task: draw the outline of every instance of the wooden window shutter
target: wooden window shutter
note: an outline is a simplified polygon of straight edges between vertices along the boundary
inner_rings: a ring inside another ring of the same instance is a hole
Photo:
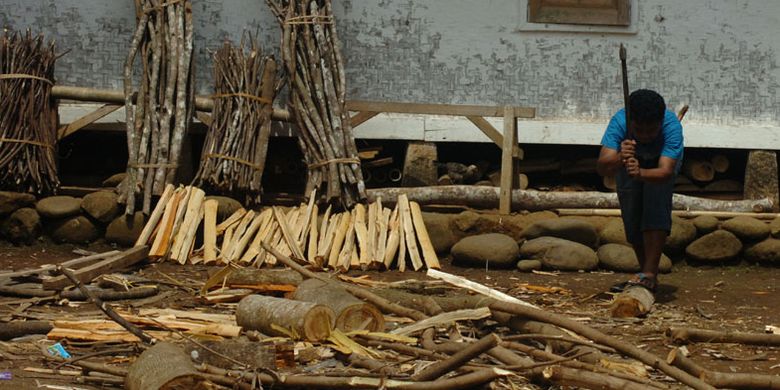
[[[628,26],[630,22],[630,0],[528,0],[529,10],[528,14],[529,22],[536,23],[565,24],[600,25],[621,26]]]

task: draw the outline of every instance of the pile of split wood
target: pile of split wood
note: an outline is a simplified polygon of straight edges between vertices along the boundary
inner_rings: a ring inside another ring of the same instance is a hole
[[[275,206],[261,211],[239,209],[223,221],[217,221],[217,200],[205,200],[205,191],[193,186],[175,188],[168,185],[135,245],[150,245],[149,257],[153,259],[168,259],[184,264],[222,264],[233,263],[255,267],[276,264],[276,258],[263,247],[267,246],[317,267],[345,271],[352,269],[397,269],[404,271],[409,264],[413,270],[441,267],[425,226],[419,205],[401,193],[393,210],[382,206],[381,197],[367,206],[358,203],[351,211],[334,212],[330,205],[321,217],[313,192],[308,203],[286,210]],[[197,231],[203,225],[203,249],[195,249]]]

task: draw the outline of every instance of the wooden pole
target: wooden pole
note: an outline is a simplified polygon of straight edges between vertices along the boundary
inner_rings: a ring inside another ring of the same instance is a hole
[[[501,171],[501,184],[499,206],[499,212],[502,214],[510,214],[512,206],[512,187],[514,179],[514,164],[512,152],[517,143],[517,123],[513,106],[506,106],[504,109],[504,129],[502,150]]]

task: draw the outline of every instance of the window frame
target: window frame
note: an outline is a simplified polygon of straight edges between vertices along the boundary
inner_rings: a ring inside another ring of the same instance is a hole
[[[535,0],[520,0],[518,3],[518,24],[514,32],[564,32],[587,33],[633,34],[637,34],[638,30],[638,23],[640,10],[638,6],[638,0],[627,0],[627,6],[630,10],[628,17],[628,25],[623,26],[617,25],[570,24],[546,23],[529,22],[530,10],[529,4]]]

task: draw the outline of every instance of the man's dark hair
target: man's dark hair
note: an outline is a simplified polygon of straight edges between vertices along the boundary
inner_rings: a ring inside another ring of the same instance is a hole
[[[665,101],[661,95],[654,91],[646,89],[640,89],[631,93],[629,99],[631,120],[640,123],[658,123],[662,121],[664,117],[666,108]]]

